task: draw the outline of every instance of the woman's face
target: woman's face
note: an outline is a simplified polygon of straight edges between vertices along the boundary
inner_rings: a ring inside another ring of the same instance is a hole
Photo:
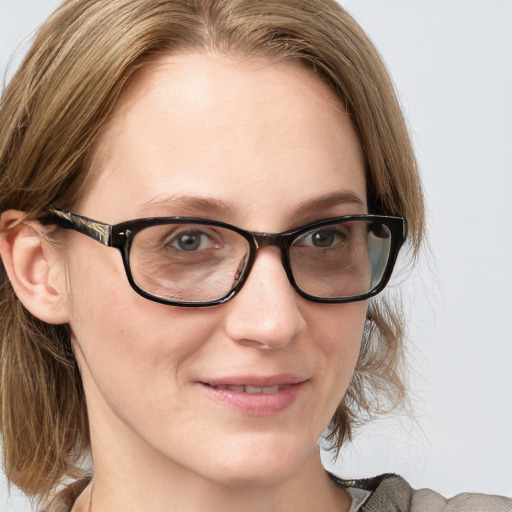
[[[69,320],[84,381],[90,417],[95,464],[108,466],[109,456],[119,464],[155,469],[145,473],[149,479],[164,468],[230,484],[279,482],[295,474],[316,451],[316,444],[348,387],[359,353],[367,302],[325,306],[306,301],[292,289],[281,263],[280,251],[274,247],[261,248],[244,288],[234,299],[222,305],[204,308],[171,307],[146,300],[129,287],[119,252],[72,231],[64,241],[69,297]],[[125,90],[93,153],[86,191],[74,212],[111,224],[147,216],[190,216],[221,220],[252,231],[279,232],[328,217],[367,212],[364,163],[350,119],[332,90],[310,71],[295,64],[236,59],[219,55],[184,54],[165,58],[140,72]]]

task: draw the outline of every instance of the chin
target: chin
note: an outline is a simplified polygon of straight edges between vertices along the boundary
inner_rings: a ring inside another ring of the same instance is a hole
[[[218,473],[211,481],[217,484],[231,488],[254,488],[271,487],[278,485],[291,478],[296,472],[299,466],[292,466],[288,460],[285,465],[275,464],[271,466],[263,466],[255,465],[249,462],[243,467],[226,468],[220,479]]]
[[[291,436],[286,435],[271,439],[255,439],[250,446],[244,445],[234,446],[230,449],[224,450],[219,459],[209,461],[210,471],[212,475],[211,480],[232,487],[257,487],[272,486],[283,482],[289,479],[303,467],[306,460],[317,455],[318,451],[316,442],[311,445],[292,441]]]

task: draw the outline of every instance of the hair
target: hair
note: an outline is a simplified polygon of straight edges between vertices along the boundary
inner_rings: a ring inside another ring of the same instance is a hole
[[[333,0],[118,0],[112,1],[68,0],[41,26],[24,61],[4,91],[0,103],[0,212],[13,209],[25,212],[27,220],[41,218],[48,204],[71,207],[78,198],[87,173],[89,153],[127,81],[148,61],[165,54],[187,51],[204,52],[210,51],[243,57],[263,57],[300,63],[328,82],[344,103],[353,122],[366,163],[369,210],[374,213],[405,216],[408,226],[409,255],[414,258],[421,244],[424,228],[423,200],[417,167],[406,125],[390,78],[374,45],[347,12]],[[81,462],[89,450],[88,419],[79,370],[71,348],[69,326],[46,324],[30,314],[16,297],[4,270],[0,265],[1,432],[3,437],[4,463],[7,478],[31,497],[47,497],[63,479],[80,476]],[[354,426],[401,403],[405,395],[402,371],[404,328],[400,305],[385,294],[371,301],[361,352],[350,387],[334,415],[326,437],[337,451],[349,439]]]

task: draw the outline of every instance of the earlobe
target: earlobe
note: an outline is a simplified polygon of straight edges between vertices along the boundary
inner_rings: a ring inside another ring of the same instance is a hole
[[[48,323],[55,324],[67,323],[69,320],[67,307],[64,266],[55,247],[44,237],[44,228],[36,221],[23,222],[24,212],[10,210],[3,213],[0,219],[0,253],[7,273],[16,294],[25,307],[36,317]]]

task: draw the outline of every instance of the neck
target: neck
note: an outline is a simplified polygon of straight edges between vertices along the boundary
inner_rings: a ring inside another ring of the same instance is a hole
[[[338,512],[349,510],[351,500],[346,492],[333,483],[323,468],[318,450],[313,451],[299,468],[286,478],[270,482],[226,483],[221,480],[213,481],[167,461],[159,460],[157,456],[148,464],[131,451],[130,455],[118,453],[111,457],[100,457],[93,447],[94,471],[93,483],[84,494],[79,512],[138,512],[145,509],[154,512],[182,512],[196,510],[203,512],[260,512],[264,510],[270,512],[308,512],[315,510]],[[111,444],[108,452],[102,450],[102,453],[113,453]]]
[[[333,483],[323,468],[318,453],[312,453],[301,468],[286,480],[268,484],[230,485],[212,481],[200,477],[183,468],[163,468],[153,467],[149,472],[143,463],[137,467],[127,466],[120,461],[114,466],[106,464],[95,465],[95,474],[93,483],[83,495],[81,512],[112,512],[120,510],[127,512],[137,512],[141,510],[150,510],[154,512],[182,512],[194,510],[205,512],[228,512],[232,511],[257,512],[264,510],[270,512],[308,512],[315,510],[338,512],[348,510],[350,506],[350,498],[346,492]]]

